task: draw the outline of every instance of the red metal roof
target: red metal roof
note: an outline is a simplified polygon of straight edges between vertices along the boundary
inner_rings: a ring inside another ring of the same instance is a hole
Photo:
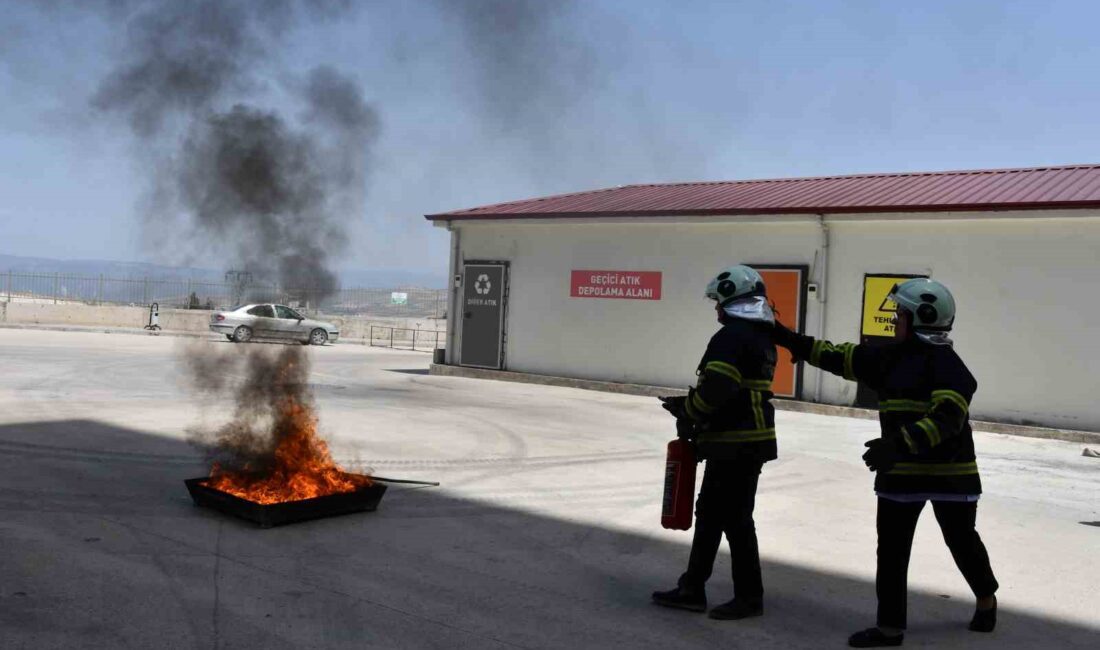
[[[1100,164],[1055,167],[861,175],[784,179],[633,185],[503,203],[445,213],[426,215],[429,220],[660,216],[693,216],[755,214],[805,214],[886,212],[1063,209],[1100,207]]]

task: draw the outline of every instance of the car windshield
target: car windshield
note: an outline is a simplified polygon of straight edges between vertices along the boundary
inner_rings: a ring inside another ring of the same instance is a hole
[[[297,312],[290,308],[282,305],[277,305],[275,308],[277,313],[277,317],[284,319],[304,320],[302,316]]]

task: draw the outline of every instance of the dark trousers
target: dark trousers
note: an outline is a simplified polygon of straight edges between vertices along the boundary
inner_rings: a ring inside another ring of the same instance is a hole
[[[907,624],[907,574],[914,532],[925,502],[904,503],[879,498],[877,516],[878,550],[876,589],[878,600],[877,625],[905,630]],[[932,501],[933,509],[945,541],[957,566],[977,598],[992,596],[999,587],[993,574],[987,552],[975,528],[977,502]]]
[[[695,530],[688,568],[680,579],[681,587],[701,590],[712,573],[714,561],[724,532],[729,544],[732,558],[732,574],[736,598],[751,601],[762,601],[763,592],[759,554],[753,515],[757,486],[762,464],[754,460],[712,460],[707,460],[701,489],[697,500]]]

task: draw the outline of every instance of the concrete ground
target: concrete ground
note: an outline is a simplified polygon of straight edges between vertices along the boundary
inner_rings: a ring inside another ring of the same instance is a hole
[[[219,421],[229,404],[198,404],[181,382],[177,359],[182,339],[0,329],[0,648],[711,648],[844,648],[847,633],[874,622],[874,506],[870,475],[859,462],[863,441],[877,435],[875,422],[787,412],[779,413],[781,459],[765,466],[756,509],[768,602],[765,618],[723,623],[650,605],[649,591],[672,586],[685,562],[691,535],[658,527],[665,444],[672,434],[671,422],[654,399],[541,386],[425,375],[430,355],[350,346],[310,349],[323,426],[339,457],[385,476],[442,480],[442,488],[390,488],[378,511],[266,530],[192,506],[181,480],[206,473],[199,453],[186,444],[186,429]],[[979,527],[1002,585],[1000,625],[992,636],[966,632],[972,600],[927,511],[918,530],[910,572],[910,647],[1035,648],[1100,648],[1100,460],[1081,457],[1082,445],[978,433],[977,442],[986,492],[979,507]],[[708,592],[714,604],[732,596],[725,548]]]

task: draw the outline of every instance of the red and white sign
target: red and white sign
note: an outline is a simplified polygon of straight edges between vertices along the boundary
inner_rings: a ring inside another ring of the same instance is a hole
[[[661,300],[661,271],[618,271],[572,270],[570,296],[584,298]]]

